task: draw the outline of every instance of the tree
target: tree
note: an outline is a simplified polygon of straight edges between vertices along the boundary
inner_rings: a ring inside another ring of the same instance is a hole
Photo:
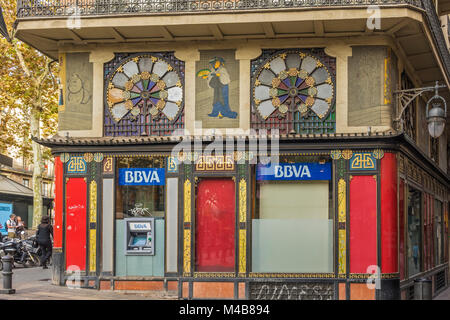
[[[0,67],[0,101],[4,105],[0,105],[2,116],[0,128],[2,138],[0,142],[0,150],[13,150],[13,156],[19,156],[32,161],[33,165],[33,229],[39,224],[42,214],[42,197],[41,190],[44,159],[50,157],[50,150],[43,151],[41,146],[30,138],[33,137],[38,139],[56,134],[57,122],[58,93],[55,77],[57,73],[57,64],[49,58],[26,44],[15,38],[15,31],[13,24],[16,18],[16,0],[0,0],[7,29],[10,39],[2,38],[0,42],[0,52],[2,59]]]

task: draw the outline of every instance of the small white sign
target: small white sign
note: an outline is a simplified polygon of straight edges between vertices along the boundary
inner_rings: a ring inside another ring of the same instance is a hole
[[[135,223],[131,222],[129,226],[131,231],[137,231],[141,230],[142,231],[151,230],[151,223],[147,222],[137,222]]]

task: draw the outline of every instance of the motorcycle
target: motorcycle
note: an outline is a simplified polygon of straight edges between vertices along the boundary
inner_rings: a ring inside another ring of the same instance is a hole
[[[40,257],[42,256],[42,252],[41,247],[36,244],[36,237],[37,236],[33,235],[29,237],[29,238],[24,241],[26,241],[32,245],[35,249],[38,256]],[[47,266],[51,266],[52,264],[52,255],[50,255],[49,259],[48,259],[46,264]]]
[[[33,245],[29,241],[25,240],[14,239],[10,239],[4,243],[0,243],[0,256],[2,257],[9,254],[13,257],[15,263],[21,264],[25,267],[31,267],[40,265],[40,259],[36,248],[33,248]],[[3,264],[1,264],[1,271],[3,268]]]

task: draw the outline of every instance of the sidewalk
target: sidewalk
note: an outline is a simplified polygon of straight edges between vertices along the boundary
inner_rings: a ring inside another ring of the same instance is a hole
[[[15,294],[0,294],[0,300],[173,300],[178,298],[173,296],[166,296],[158,293],[146,292],[124,292],[77,288],[73,289],[68,288],[51,284],[51,269],[43,270],[41,267],[27,268],[18,267],[13,269],[13,280],[12,285],[16,292]],[[0,271],[0,288],[3,288],[3,276]]]
[[[447,289],[442,292],[437,296],[432,300],[450,300],[450,285]]]

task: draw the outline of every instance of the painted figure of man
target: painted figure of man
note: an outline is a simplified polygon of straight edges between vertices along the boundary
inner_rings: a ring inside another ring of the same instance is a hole
[[[213,111],[207,116],[214,117],[225,117],[235,119],[238,113],[231,110],[229,104],[229,91],[230,77],[224,65],[225,62],[223,58],[219,57],[215,57],[210,60],[211,72],[207,76],[208,86],[214,90],[213,101]]]

